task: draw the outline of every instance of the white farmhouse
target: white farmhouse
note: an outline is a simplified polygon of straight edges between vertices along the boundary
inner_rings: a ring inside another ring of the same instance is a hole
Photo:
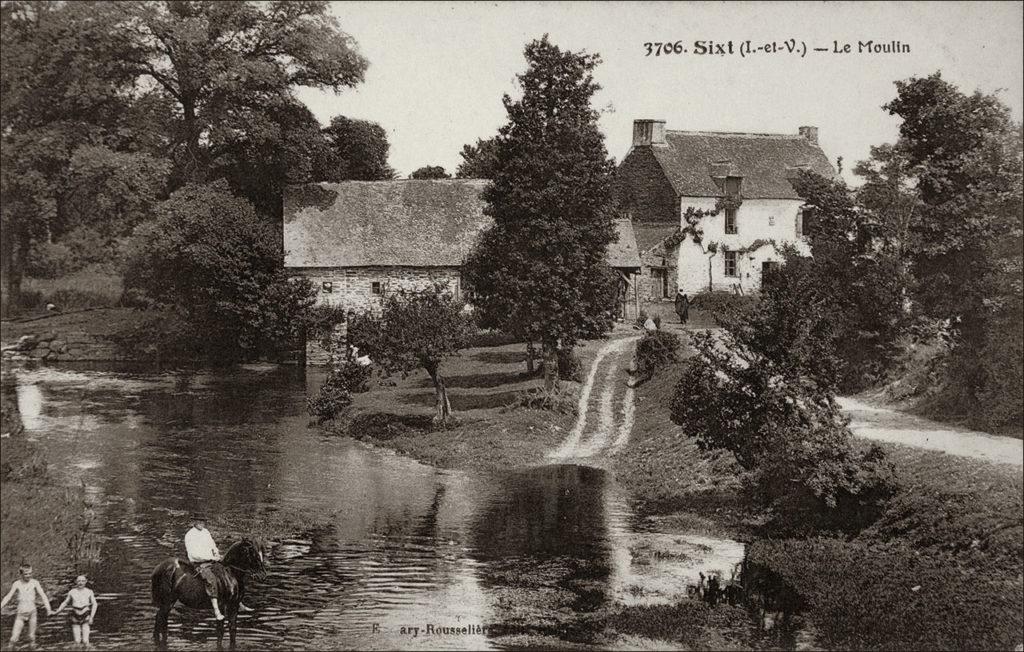
[[[787,242],[806,252],[803,224],[803,203],[790,182],[801,168],[832,178],[836,172],[819,146],[816,127],[800,127],[798,134],[694,132],[666,130],[663,120],[635,120],[632,147],[620,165],[616,181],[622,207],[632,220],[642,262],[639,292],[642,302],[672,301],[678,289],[689,294],[710,290],[758,292],[764,272],[781,261],[780,248]],[[699,243],[688,230],[687,208],[713,212],[718,207],[718,213],[698,220],[696,227],[702,232]]]

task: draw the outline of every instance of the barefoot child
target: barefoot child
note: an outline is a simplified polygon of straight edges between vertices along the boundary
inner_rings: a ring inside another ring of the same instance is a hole
[[[71,589],[63,602],[54,613],[60,613],[70,603],[69,619],[73,636],[76,646],[90,647],[90,627],[93,622],[98,606],[94,592],[86,586],[88,581],[86,575],[81,575],[76,578],[75,587]]]
[[[24,562],[19,569],[21,578],[13,582],[10,590],[0,603],[1,610],[17,592],[18,597],[15,620],[12,629],[10,642],[12,648],[17,644],[24,625],[28,623],[28,633],[30,645],[34,648],[37,623],[37,597],[42,598],[48,616],[53,613],[50,606],[50,602],[38,581],[32,578],[32,566]]]

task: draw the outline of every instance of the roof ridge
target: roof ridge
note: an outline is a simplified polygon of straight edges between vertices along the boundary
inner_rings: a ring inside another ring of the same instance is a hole
[[[666,135],[673,135],[677,134],[711,136],[734,136],[756,138],[770,138],[800,140],[806,140],[804,136],[797,134],[771,133],[763,132],[737,132],[715,131],[700,131],[678,130],[666,130]]]

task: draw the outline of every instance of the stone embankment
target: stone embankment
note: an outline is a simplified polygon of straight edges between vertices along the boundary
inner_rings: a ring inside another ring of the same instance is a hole
[[[2,356],[4,360],[19,361],[88,361],[119,360],[123,359],[114,343],[106,338],[75,330],[60,332],[52,330],[33,334],[22,335],[17,341],[2,348]]]

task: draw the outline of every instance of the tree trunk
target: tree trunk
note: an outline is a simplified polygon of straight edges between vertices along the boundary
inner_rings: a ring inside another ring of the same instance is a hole
[[[28,256],[28,240],[9,232],[3,237],[2,246],[2,271],[6,288],[8,310],[13,314],[20,310],[21,300],[21,287],[24,274],[24,269]]]
[[[550,392],[557,388],[558,384],[558,353],[556,344],[542,343],[543,351],[544,383],[545,390]]]
[[[188,181],[201,182],[203,177],[203,166],[200,159],[200,134],[194,101],[186,98],[183,102],[183,118],[186,137],[186,149],[184,165],[185,179]]]
[[[531,376],[535,371],[535,349],[533,341],[527,341],[527,373]]]
[[[452,414],[451,406],[448,398],[445,383],[437,365],[427,366],[427,370],[433,382],[435,389],[435,413],[434,422],[442,424],[447,423]]]

